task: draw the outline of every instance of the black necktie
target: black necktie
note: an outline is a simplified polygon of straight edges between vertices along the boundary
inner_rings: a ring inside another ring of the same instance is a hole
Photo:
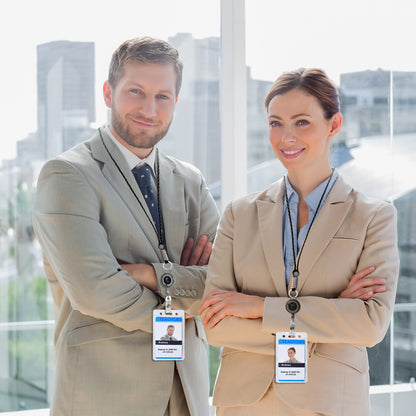
[[[145,200],[152,216],[153,221],[155,226],[158,231],[160,231],[159,216],[158,205],[157,200],[153,191],[151,180],[151,170],[150,166],[146,164],[142,164],[141,166],[133,168],[132,172],[137,182]],[[163,220],[162,222],[162,239],[164,240]]]

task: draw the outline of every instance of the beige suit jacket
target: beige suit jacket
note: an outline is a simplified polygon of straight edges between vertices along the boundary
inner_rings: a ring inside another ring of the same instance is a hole
[[[152,309],[161,307],[167,290],[160,279],[164,272],[156,234],[135,197],[148,209],[139,188],[120,151],[108,136],[102,131],[103,140],[98,134],[91,140],[77,146],[45,164],[39,178],[34,214],[35,231],[43,250],[46,270],[56,306],[56,352],[57,364],[54,401],[51,406],[51,415],[100,415],[162,415],[167,405],[171,390],[175,362],[152,362]],[[184,267],[179,265],[182,249],[188,237],[196,239],[204,233],[213,241],[218,219],[216,206],[199,171],[190,165],[160,154],[161,201],[168,252],[173,265],[174,284],[169,288],[173,298],[172,307],[184,309],[192,315],[197,311],[205,284],[206,267]],[[208,415],[208,379],[205,336],[199,317],[186,320],[186,359],[176,363],[191,414]],[[119,266],[118,260],[127,263],[153,263],[158,276],[158,294],[137,284]]]
[[[399,264],[396,233],[396,212],[394,207],[387,203],[371,200],[354,190],[339,176],[312,227],[300,260],[299,295],[301,310],[296,316],[296,330],[308,332],[309,350],[308,383],[303,384],[274,384],[274,389],[281,399],[295,406],[324,414],[349,416],[368,415],[368,359],[365,347],[374,345],[382,340],[388,328],[394,304]],[[216,289],[228,289],[265,297],[264,315],[263,319],[246,319],[227,317],[212,329],[206,328],[208,340],[212,345],[223,346],[222,359],[214,394],[214,405],[219,406],[243,406],[255,403],[264,395],[274,378],[274,333],[289,330],[290,315],[284,310],[287,299],[282,241],[283,183],[281,179],[264,192],[247,196],[231,203],[226,209],[221,220],[209,266],[205,291],[209,293]],[[370,266],[376,266],[374,275],[386,279],[386,291],[375,295],[368,301],[337,298],[355,272]]]

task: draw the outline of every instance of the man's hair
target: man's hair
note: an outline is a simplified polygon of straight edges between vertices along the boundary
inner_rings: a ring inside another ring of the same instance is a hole
[[[171,324],[170,325],[169,324],[167,328],[171,328],[175,329],[175,326]]]
[[[176,96],[178,96],[181,87],[182,79],[183,64],[180,59],[178,51],[167,42],[149,37],[141,37],[128,40],[122,43],[113,54],[109,69],[108,81],[112,88],[115,88],[120,79],[122,78],[126,64],[130,62],[140,62],[146,64],[150,63],[155,64],[173,64],[177,75],[176,84]]]

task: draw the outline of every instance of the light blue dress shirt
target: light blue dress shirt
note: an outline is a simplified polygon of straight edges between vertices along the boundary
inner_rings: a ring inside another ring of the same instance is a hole
[[[327,184],[327,179],[318,186],[304,198],[307,204],[309,213],[308,221],[301,229],[298,236],[297,233],[297,218],[299,197],[298,195],[291,185],[287,177],[286,178],[287,192],[293,228],[293,233],[295,252],[297,258],[300,249],[305,240],[309,228],[323,192]],[[286,199],[284,196],[283,215],[283,239],[284,257],[285,269],[286,285],[288,285],[291,274],[293,270],[294,264],[292,242],[291,227],[287,208]],[[319,207],[318,214],[322,207],[338,176],[338,172],[335,170],[332,176],[329,184],[321,203]],[[299,269],[300,277],[303,270]]]

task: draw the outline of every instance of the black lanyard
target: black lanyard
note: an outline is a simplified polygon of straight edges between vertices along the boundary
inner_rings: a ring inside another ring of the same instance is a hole
[[[297,259],[296,260],[295,247],[295,243],[293,225],[290,210],[289,202],[287,192],[286,177],[284,177],[285,198],[289,217],[291,236],[293,259],[294,265],[292,273],[293,278],[292,281],[292,287],[289,291],[288,294],[290,298],[296,298],[298,295],[297,289],[299,273],[299,264],[302,252],[312,226],[319,211],[319,209],[325,195],[334,172],[333,168],[331,174],[328,179],[324,190],[322,194],[315,212],[302,245]]]
[[[163,259],[165,263],[169,263],[169,258],[167,253],[165,244],[163,240],[162,231],[162,213],[160,207],[160,174],[159,153],[156,147],[155,170],[156,182],[158,211],[159,223],[159,231],[156,227],[152,218],[148,214],[145,208],[131,186],[118,164],[115,160],[105,143],[100,128],[97,128],[102,142],[108,154],[112,160],[128,186],[138,202],[143,211],[153,228],[157,236],[158,240],[158,247],[161,252]]]

